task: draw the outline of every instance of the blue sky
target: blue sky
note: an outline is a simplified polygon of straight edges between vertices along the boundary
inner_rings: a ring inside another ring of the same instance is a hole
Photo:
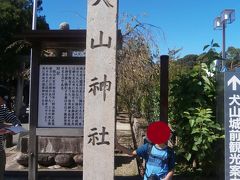
[[[202,53],[203,46],[210,43],[212,39],[221,46],[222,42],[222,31],[213,29],[213,21],[215,17],[219,16],[222,10],[227,9],[235,9],[236,13],[236,20],[231,24],[227,25],[226,34],[226,48],[232,46],[240,48],[240,0],[119,0],[119,15],[120,19],[124,12],[125,13],[135,16],[139,16],[139,20],[142,22],[151,24],[160,27],[162,31],[156,29],[156,40],[159,46],[161,54],[167,54],[168,49],[172,49],[183,48],[179,55],[183,56],[189,54],[198,54]],[[46,15],[47,22],[49,23],[51,29],[58,29],[59,24],[62,22],[68,22],[71,29],[86,29],[87,4],[86,6],[87,0],[43,0],[43,10],[42,14]],[[221,48],[217,49],[221,52]]]

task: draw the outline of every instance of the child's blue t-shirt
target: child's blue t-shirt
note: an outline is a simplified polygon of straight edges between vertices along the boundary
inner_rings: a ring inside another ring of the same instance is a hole
[[[162,149],[159,148],[154,145],[152,147],[150,154],[148,158],[148,148],[149,144],[145,144],[141,146],[136,150],[138,156],[139,156],[145,159],[147,163],[146,164],[146,168],[144,178],[144,180],[147,180],[147,176],[148,177],[152,174],[156,174],[159,178],[159,180],[165,177],[168,173],[170,171],[174,168],[174,164],[175,162],[174,157],[174,153],[167,148],[170,148],[166,146],[166,148]],[[167,154],[170,153],[169,155]]]

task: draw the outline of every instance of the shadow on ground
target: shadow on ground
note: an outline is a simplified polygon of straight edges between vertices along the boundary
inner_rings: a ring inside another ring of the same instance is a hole
[[[118,176],[120,177],[117,176],[113,179],[116,180],[141,180],[143,179],[139,176],[123,176],[125,177],[121,176],[122,177]]]
[[[51,172],[50,171],[46,172],[38,172],[38,180],[82,180],[82,172],[77,172],[79,171],[73,172],[56,171]],[[16,172],[10,171],[12,172],[6,172],[5,175],[5,180],[28,180],[28,175],[27,171],[14,171]],[[173,179],[174,180],[219,180],[219,178],[215,177],[203,177],[183,176],[175,175]],[[115,175],[114,180],[142,180],[142,177],[141,177],[137,175],[133,176],[116,176]]]
[[[123,164],[129,164],[132,160],[136,159],[134,157],[124,156],[115,156],[115,169],[118,167],[125,165]]]
[[[76,171],[77,172],[71,171],[73,172],[61,171],[41,171],[39,172],[38,173],[38,180],[81,180],[82,178],[82,172]],[[5,174],[5,180],[28,180],[28,172],[26,171],[12,171],[10,172],[6,171]]]
[[[49,172],[38,172],[38,180],[82,180],[82,172],[51,172],[47,171]],[[28,175],[27,171],[21,171],[23,172],[18,171],[14,172],[12,171],[10,172],[6,172],[5,175],[5,180],[28,180]],[[139,176],[118,176],[114,177],[114,180],[141,180],[141,177]]]

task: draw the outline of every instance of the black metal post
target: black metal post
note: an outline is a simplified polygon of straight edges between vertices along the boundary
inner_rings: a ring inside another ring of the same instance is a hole
[[[164,121],[164,122],[168,123],[168,90],[169,72],[169,56],[167,55],[162,55],[160,58],[160,121]]]

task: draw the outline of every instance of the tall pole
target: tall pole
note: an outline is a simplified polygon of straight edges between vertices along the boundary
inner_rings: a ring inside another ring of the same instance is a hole
[[[37,17],[36,12],[37,14],[37,4],[38,0],[34,0],[33,3],[33,12],[32,25],[32,30],[36,30],[36,25]]]
[[[225,51],[225,35],[226,23],[224,19],[222,26],[222,60],[223,58],[222,63],[222,69],[225,65],[226,54]]]
[[[167,55],[162,55],[160,58],[160,121],[164,121],[164,122],[168,123],[168,90],[169,72],[169,56]]]
[[[33,55],[34,51],[35,50],[31,49],[30,62],[30,82],[29,99],[30,103],[29,104],[29,110],[30,108],[29,115],[29,138],[28,153],[29,161],[28,159],[29,164],[28,169],[28,179],[31,180],[37,180],[38,178],[37,172],[38,164],[38,157],[37,153],[38,141],[36,134],[36,125],[34,122],[34,114],[31,112],[33,111],[32,104],[33,104],[32,95],[31,97],[33,87],[32,80],[34,79],[32,70],[33,66]],[[37,10],[37,4],[38,0],[34,0],[33,3],[33,7],[32,26],[32,30],[36,30],[36,26],[37,16],[36,14]]]

